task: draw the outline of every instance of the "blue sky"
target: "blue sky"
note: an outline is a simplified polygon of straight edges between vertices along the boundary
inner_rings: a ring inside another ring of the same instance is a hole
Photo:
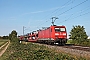
[[[18,32],[18,36],[19,35],[23,34],[22,29],[23,31],[23,26],[25,26],[26,27],[24,33],[25,31],[25,34],[36,30],[39,29],[41,29],[43,27],[49,27],[51,24],[51,19],[52,17],[56,17],[60,18],[56,20],[55,23],[57,25],[64,25],[66,26],[68,35],[69,35],[69,33],[71,30],[73,26],[78,25],[84,26],[85,28],[86,33],[90,36],[90,0],[0,0],[0,36],[6,35],[10,35],[9,34],[12,30],[16,30]]]

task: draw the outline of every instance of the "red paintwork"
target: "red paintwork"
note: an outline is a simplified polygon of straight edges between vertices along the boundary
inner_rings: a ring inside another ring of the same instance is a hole
[[[19,38],[20,40],[24,40],[24,36],[20,36]]]
[[[38,38],[37,36],[36,38],[37,33],[33,33],[35,34],[29,34],[29,36],[28,41],[31,42],[37,42]]]
[[[39,40],[51,40],[49,39],[56,41],[54,40],[61,39],[65,39],[66,40],[67,39],[67,35],[66,28],[65,26],[50,26],[50,27],[44,30],[39,30],[38,33],[31,34],[29,34],[29,36],[28,41],[33,42],[37,42]],[[55,28],[65,28],[65,31],[61,32],[55,32]],[[38,38],[36,35],[38,34]],[[34,36],[34,40],[33,38]]]
[[[56,38],[68,39],[67,38],[67,36],[66,30],[65,26],[51,26],[47,29],[39,31],[38,35],[39,37],[38,38],[40,39],[45,38],[43,39],[47,38],[51,38],[55,40],[56,40]],[[63,32],[55,32],[55,28],[65,28],[65,31]],[[59,34],[60,35],[55,35],[55,34]],[[66,34],[66,35],[62,35],[65,34]]]

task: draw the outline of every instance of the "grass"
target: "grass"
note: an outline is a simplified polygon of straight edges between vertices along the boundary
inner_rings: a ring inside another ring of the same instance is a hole
[[[0,47],[8,41],[9,40],[1,39],[0,40]]]
[[[80,42],[79,43],[77,39],[76,41],[74,40],[68,40],[66,44],[72,44],[84,46],[90,47],[90,39],[86,39],[86,40]]]
[[[8,44],[7,42],[7,44],[3,46],[0,50],[0,52],[5,49],[5,48]]]
[[[86,60],[82,58],[77,58],[76,56],[72,56],[68,54],[56,52],[52,49],[50,49],[42,45],[42,46],[31,43],[25,43],[21,44],[17,43],[10,43],[9,47],[8,48],[4,54],[0,57],[0,60]]]
[[[72,40],[67,40],[67,43],[65,44],[71,44]]]

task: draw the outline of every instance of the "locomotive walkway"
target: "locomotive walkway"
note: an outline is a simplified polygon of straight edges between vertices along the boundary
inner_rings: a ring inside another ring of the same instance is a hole
[[[0,47],[0,58],[2,55],[6,50],[10,43],[10,41],[7,42],[3,45]]]

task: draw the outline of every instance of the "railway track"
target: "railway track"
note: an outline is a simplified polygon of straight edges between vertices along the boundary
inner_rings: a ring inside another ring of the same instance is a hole
[[[59,52],[63,52],[66,53],[77,56],[77,57],[81,57],[90,58],[90,47],[77,46],[76,45],[68,44],[64,45],[66,46],[59,45],[55,44],[57,45],[50,45],[44,44],[40,44],[36,43],[39,45],[43,45],[51,49],[53,49]]]
[[[87,47],[75,45],[66,45],[62,47],[73,49],[85,51],[90,52],[90,47]]]

